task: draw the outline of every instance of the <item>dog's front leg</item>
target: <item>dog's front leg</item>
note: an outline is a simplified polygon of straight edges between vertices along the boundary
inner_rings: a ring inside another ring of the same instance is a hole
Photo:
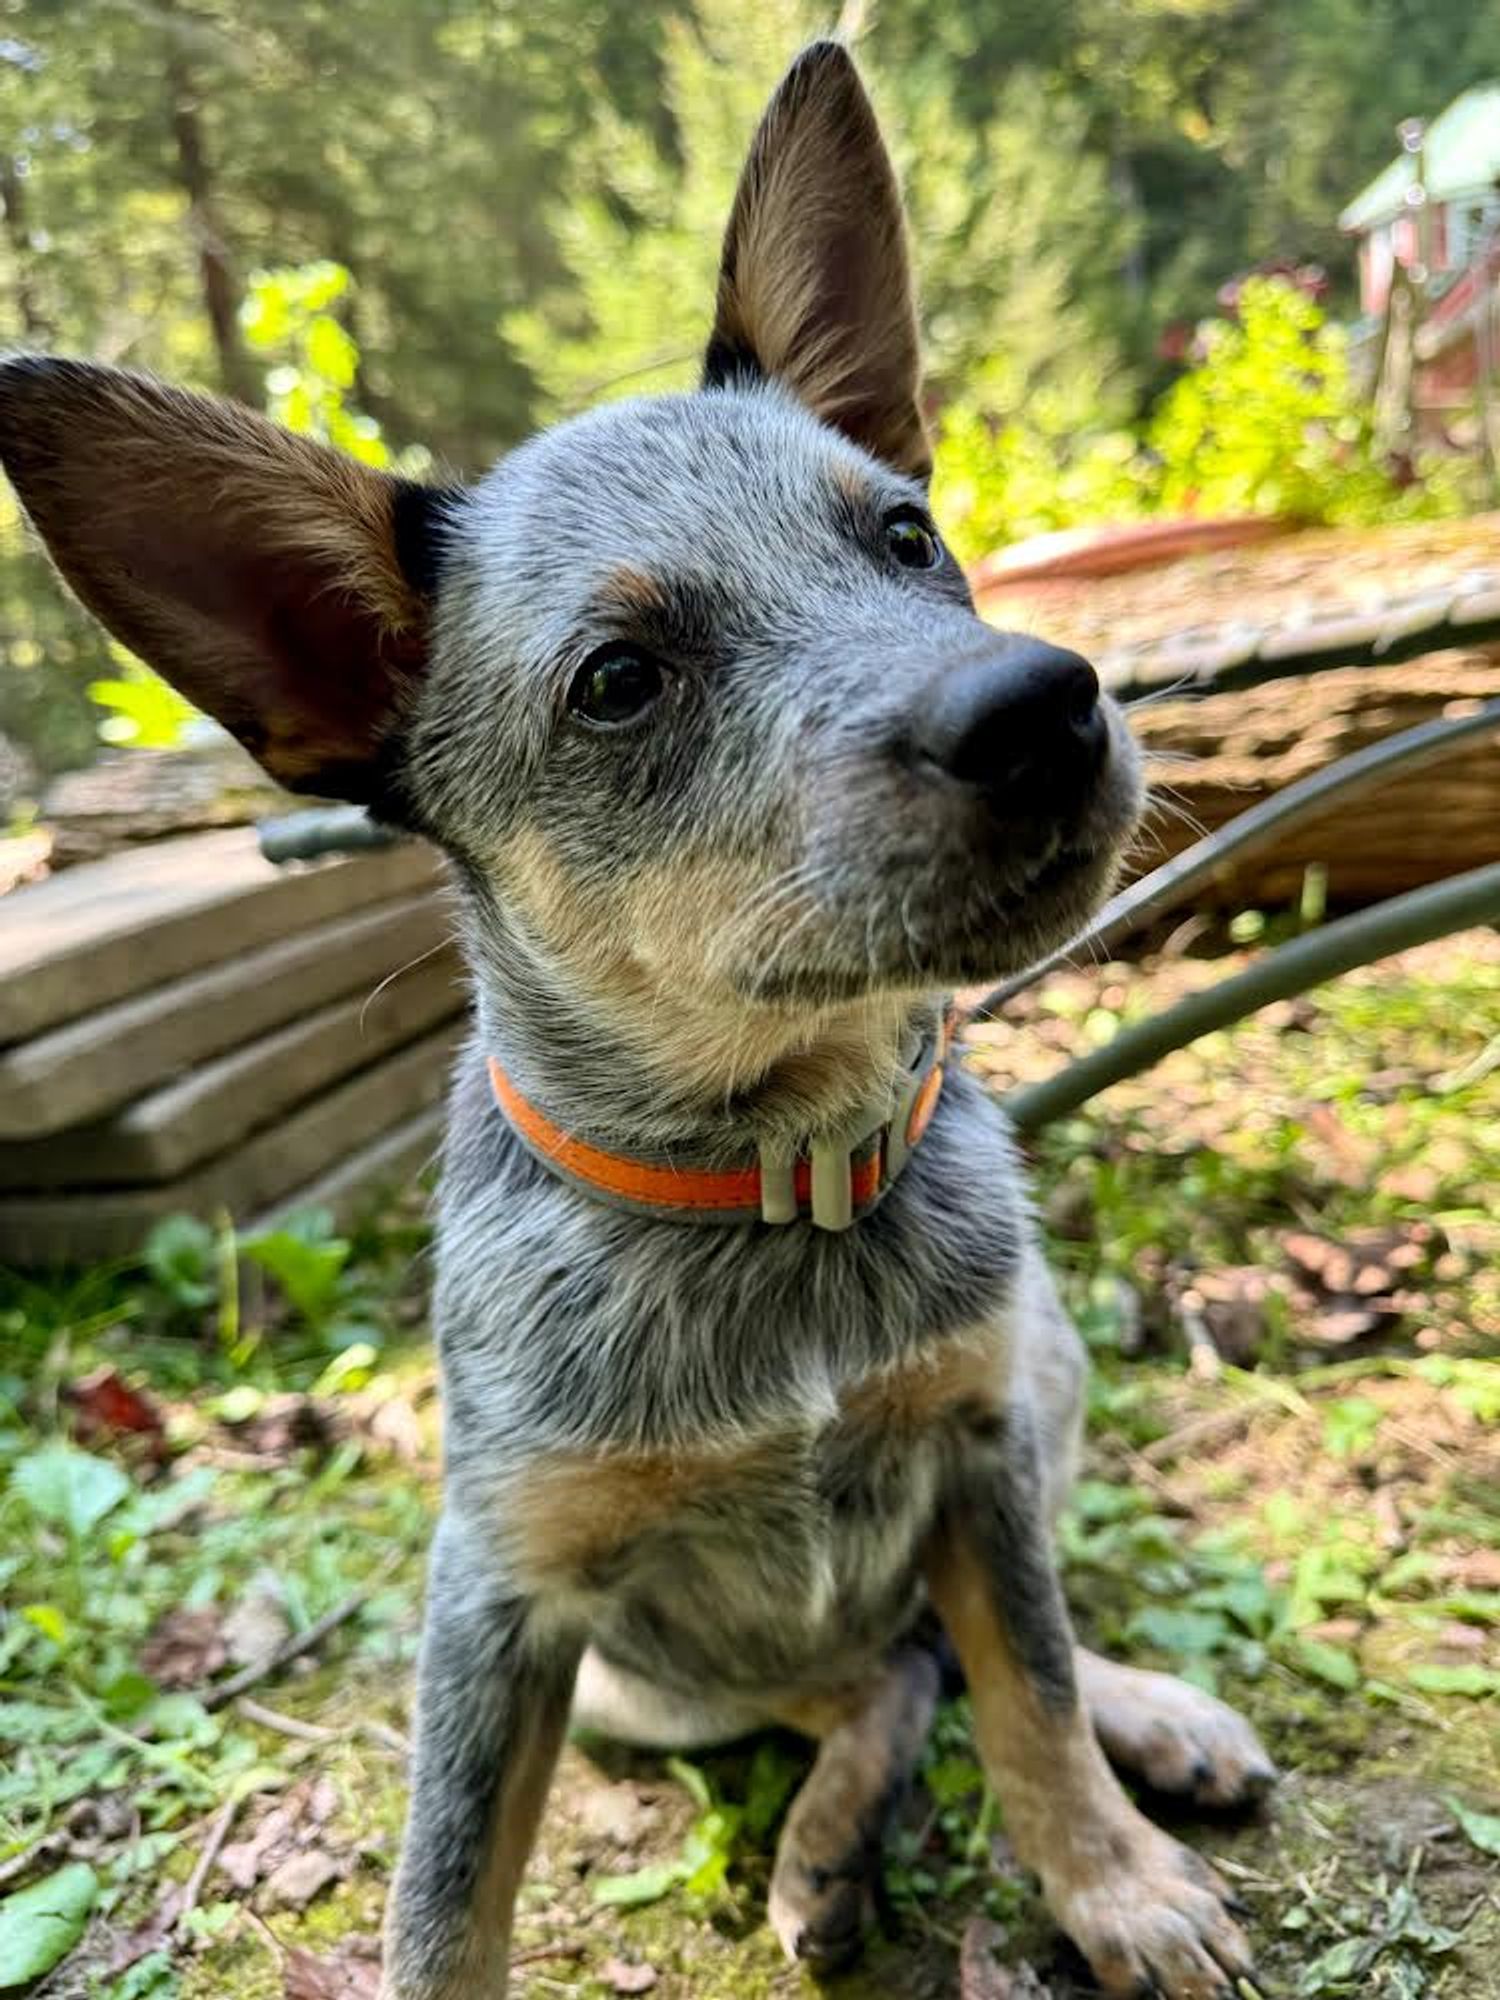
[[[979,1421],[965,1438],[963,1455],[926,1563],[929,1591],[959,1653],[969,1685],[981,1758],[1002,1805],[1007,1832],[1020,1858],[1039,1875],[1050,1907],[1111,1996],[1159,1995],[1168,2000],[1231,2000],[1236,1976],[1249,1968],[1244,1940],[1226,1912],[1227,1890],[1206,1863],[1147,1821],[1128,1800],[1101,1752],[1077,1686],[1071,1630],[1048,1540],[1032,1425],[1025,1411]]]
[[[507,1584],[492,1539],[445,1514],[433,1546],[418,1689],[418,1712],[411,1806],[387,1925],[383,2000],[501,2000],[507,1989],[510,1932],[515,1895],[532,1843],[567,1722],[579,1647],[539,1630],[534,1606]]]

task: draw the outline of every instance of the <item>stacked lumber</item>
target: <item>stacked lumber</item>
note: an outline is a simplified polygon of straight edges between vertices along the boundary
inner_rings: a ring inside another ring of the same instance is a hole
[[[1500,646],[1469,652],[1436,653],[1394,666],[1344,668],[1244,689],[1145,706],[1132,718],[1159,801],[1136,861],[1144,871],[1283,787],[1359,749],[1417,724],[1500,700]],[[1296,900],[1309,863],[1325,869],[1329,903],[1344,908],[1376,902],[1500,858],[1500,732],[1499,728],[1444,757],[1326,809],[1218,877],[1194,898],[1199,906],[1276,908]]]
[[[463,1026],[467,995],[450,925],[442,863],[417,842],[280,870],[262,857],[250,827],[190,835],[85,864],[0,899],[0,1260],[26,1267],[133,1255],[159,1217],[181,1211],[246,1221],[310,1202],[346,1209],[362,1192],[410,1178],[434,1153],[447,1071]]]
[[[997,625],[1043,634],[1094,659],[1104,683],[1129,705],[1160,804],[1133,859],[1142,872],[1302,777],[1405,728],[1500,700],[1500,514],[1462,521],[1287,533],[1256,546],[1225,547],[1141,572],[1079,575],[1075,557],[991,565],[980,574],[980,609]],[[1500,735],[1470,737],[1445,757],[1330,805],[1194,892],[1198,907],[1279,906],[1295,898],[1311,863],[1325,870],[1328,902],[1344,909],[1384,899],[1492,861],[1500,854]]]

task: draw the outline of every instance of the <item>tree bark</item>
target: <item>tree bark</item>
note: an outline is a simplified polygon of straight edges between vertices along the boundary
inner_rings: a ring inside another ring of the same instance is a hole
[[[17,160],[0,152],[0,215],[10,247],[15,271],[14,292],[19,323],[27,345],[40,347],[47,344],[51,329],[38,301],[31,268],[33,248],[26,218],[26,187]]]
[[[240,287],[218,212],[213,172],[204,135],[197,89],[187,60],[180,47],[169,47],[166,60],[169,117],[176,151],[177,178],[188,199],[188,225],[197,256],[203,300],[217,355],[221,386],[229,396],[256,406],[261,400],[256,372],[243,342],[239,325]]]

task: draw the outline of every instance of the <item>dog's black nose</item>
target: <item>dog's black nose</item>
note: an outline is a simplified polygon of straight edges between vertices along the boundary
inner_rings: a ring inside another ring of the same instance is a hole
[[[1076,653],[1025,639],[985,657],[967,660],[941,673],[930,686],[913,734],[916,751],[952,776],[979,789],[1007,817],[1054,810],[1065,812],[1081,803],[1103,760],[1108,736],[1096,671]]]

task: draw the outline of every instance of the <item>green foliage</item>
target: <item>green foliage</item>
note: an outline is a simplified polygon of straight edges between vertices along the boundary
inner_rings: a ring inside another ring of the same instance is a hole
[[[145,748],[168,748],[178,743],[186,726],[197,717],[198,711],[164,680],[117,646],[110,646],[111,654],[121,663],[118,675],[89,682],[87,691],[90,699],[107,713],[97,729],[102,740],[112,745]]]
[[[352,1247],[349,1241],[334,1234],[332,1217],[326,1211],[310,1210],[275,1229],[241,1239],[241,1254],[273,1277],[293,1309],[312,1326],[324,1327],[339,1299]]]
[[[1426,459],[1414,480],[1401,479],[1376,451],[1370,409],[1351,379],[1346,333],[1297,287],[1283,279],[1252,279],[1242,287],[1236,320],[1213,319],[1199,329],[1200,361],[1165,392],[1139,428],[1099,429],[1097,396],[1084,383],[1071,398],[1013,404],[997,398],[982,377],[944,412],[934,497],[958,549],[970,558],[1026,534],[1086,524],[1190,513],[1271,515],[1308,524],[1355,524],[1460,513],[1468,494],[1461,462]]]
[[[47,1445],[17,1461],[11,1471],[11,1488],[39,1521],[61,1527],[74,1539],[84,1539],[130,1492],[130,1481],[113,1463],[61,1442]]]
[[[67,1955],[82,1933],[100,1891],[97,1875],[86,1863],[74,1862],[0,1901],[0,1989],[21,1986],[47,1973]]]
[[[154,1225],[143,1249],[143,1262],[148,1275],[173,1307],[189,1312],[199,1311],[215,1301],[218,1287],[218,1255],[215,1234],[199,1219],[186,1215],[170,1215]]]
[[[772,1740],[758,1744],[749,1770],[744,1801],[727,1800],[702,1769],[677,1756],[666,1760],[666,1770],[686,1791],[698,1810],[677,1855],[625,1874],[602,1876],[593,1883],[593,1900],[600,1905],[621,1909],[643,1907],[680,1890],[690,1903],[706,1908],[732,1903],[729,1876],[744,1844],[762,1844],[779,1818],[801,1774],[801,1764],[787,1756]]]
[[[291,431],[327,442],[366,464],[388,469],[394,460],[377,421],[354,404],[362,368],[359,344],[340,312],[351,314],[355,300],[351,273],[341,264],[324,260],[307,265],[256,272],[250,280],[240,320],[248,346],[257,354],[273,362],[266,375],[267,412]],[[402,455],[398,470],[414,476],[425,469],[429,454],[414,447]]]
[[[1235,321],[1212,320],[1199,332],[1204,358],[1166,394],[1147,427],[1144,443],[1158,469],[1150,488],[1160,510],[1271,514],[1302,522],[1362,523],[1417,514],[1457,511],[1453,484],[1434,471],[1433,485],[1400,488],[1376,454],[1369,410],[1355,391],[1349,369],[1347,337],[1312,300],[1285,279],[1252,279],[1242,287]]]
[[[1496,1859],[1500,1859],[1500,1814],[1485,1812],[1469,1806],[1450,1796],[1446,1801],[1465,1836],[1477,1850]]]
[[[748,138],[786,60],[811,32],[815,18],[804,0],[771,0],[752,8],[718,2],[690,15],[670,15],[663,21],[662,96],[673,139],[664,147],[658,134],[602,103],[549,219],[563,263],[554,284],[534,292],[505,317],[504,332],[543,392],[547,414],[567,414],[602,396],[685,388],[696,378],[709,331],[722,237]]]
[[[544,417],[604,394],[690,382],[709,318],[720,234],[746,138],[787,56],[829,19],[805,0],[663,0],[657,7],[582,0],[517,11],[469,0],[433,8],[385,0],[183,0],[168,8],[94,0],[0,0],[0,179],[0,342],[96,356],[260,398],[292,424],[373,462],[405,465],[416,440],[452,465],[477,470]],[[1322,258],[1336,278],[1336,317],[1351,307],[1352,247],[1336,230],[1338,208],[1390,155],[1395,122],[1500,69],[1500,16],[1492,9],[1397,0],[1373,13],[1358,0],[1062,0],[1048,7],[915,1],[865,9],[857,45],[908,184],[944,443],[939,489],[965,554],[1038,530],[1172,506],[1144,412],[1165,383],[1161,331],[1202,318],[1224,280],[1267,258]],[[1159,411],[1179,496],[1353,521],[1438,506],[1426,483],[1396,494],[1369,464],[1338,387],[1346,360],[1332,335],[1268,396],[1262,424],[1236,396],[1233,352],[1214,354],[1215,379],[1169,397]],[[166,740],[171,723],[134,671],[116,672],[98,633],[65,598],[0,494],[0,731],[25,745],[43,774],[89,758],[97,743],[88,683],[110,681],[107,741]]]

